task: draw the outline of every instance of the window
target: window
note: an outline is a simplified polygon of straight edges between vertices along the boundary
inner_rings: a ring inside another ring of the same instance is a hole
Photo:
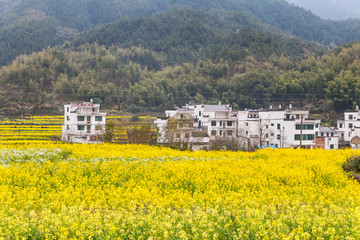
[[[68,115],[67,117],[67,121],[70,121],[70,117]]]
[[[315,135],[313,134],[303,134],[302,136],[302,140],[304,141],[309,140],[313,140],[315,139]],[[294,139],[294,140],[299,141],[300,139],[300,134],[295,134]]]
[[[215,136],[216,134],[216,130],[212,130],[211,132],[211,136]]]
[[[227,121],[227,126],[232,126],[232,121]]]
[[[319,128],[319,123],[316,123],[316,128]]]
[[[321,131],[321,137],[325,136],[324,135],[323,131],[322,133]]]
[[[349,123],[349,128],[353,128],[353,124],[351,123]]]
[[[227,131],[228,136],[232,136],[233,132],[231,131]]]
[[[102,125],[96,125],[95,128],[95,130],[100,131],[102,130]]]
[[[302,129],[305,130],[313,130],[314,129],[314,125],[308,124],[303,124]],[[301,124],[296,124],[296,130],[300,130],[301,128]]]
[[[334,144],[330,144],[330,149],[334,149]]]
[[[95,112],[95,108],[92,108],[92,112]]]
[[[67,112],[69,112],[69,107],[67,107]]]
[[[265,137],[268,138],[268,133],[266,133]]]
[[[343,128],[343,124],[341,123],[339,123],[339,128]]]
[[[271,126],[274,126],[274,123],[271,123]]]
[[[67,130],[70,130],[70,126],[68,124],[67,126]]]
[[[280,140],[280,134],[277,134],[277,140]]]
[[[353,119],[353,115],[349,115],[349,120],[352,120]]]
[[[271,136],[274,136],[274,133],[271,133]]]
[[[334,136],[334,132],[332,132],[331,134],[332,138]]]
[[[266,129],[268,129],[268,127],[270,126],[266,125]]]
[[[189,138],[190,136],[190,134],[189,133],[185,133],[185,138]]]
[[[211,126],[216,126],[216,121],[211,121]]]
[[[246,131],[246,135],[248,135],[248,131]]]
[[[281,127],[281,125],[279,124],[277,124],[277,129],[280,129]]]
[[[102,121],[102,116],[95,116],[95,121]]]
[[[199,118],[201,115],[201,111],[199,111]]]
[[[222,136],[222,130],[220,130],[220,134],[218,135]]]
[[[246,126],[248,126],[248,123],[246,123]]]
[[[300,117],[297,113],[296,118],[297,119],[301,118]]]
[[[82,131],[85,130],[85,126],[83,125],[78,125],[77,128],[78,131]]]
[[[85,117],[83,116],[78,116],[77,119],[79,121],[84,121],[85,119]]]

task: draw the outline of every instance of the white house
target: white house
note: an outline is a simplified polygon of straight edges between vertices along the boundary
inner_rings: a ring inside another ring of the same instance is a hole
[[[360,111],[357,109],[356,111],[346,112],[344,112],[344,120],[338,120],[337,123],[337,128],[341,135],[341,137],[340,138],[346,141],[351,141],[354,137],[358,136],[359,138],[360,134]]]
[[[236,138],[237,136],[237,120],[236,113],[233,113],[231,107],[227,105],[206,105],[202,104],[196,105],[188,104],[185,106],[172,110],[165,111],[166,118],[158,118],[155,122],[158,129],[158,144],[164,144],[177,143],[182,146],[186,146],[195,149],[199,149],[203,148],[209,144],[210,140]],[[175,119],[178,122],[176,130],[169,134],[169,123]]]
[[[64,105],[64,124],[62,127],[62,140],[64,141],[78,143],[97,143],[102,142],[103,136],[105,132],[106,116],[106,112],[100,112],[100,104],[95,104],[91,101],[89,102],[77,103],[73,103]]]
[[[180,108],[165,111],[166,117],[157,119],[155,123],[158,127],[158,143],[163,144],[169,143],[169,137],[172,138],[170,134],[166,132],[166,128],[169,124],[169,119],[176,119],[180,121],[177,129],[176,138],[179,143],[182,139],[186,139],[192,143],[203,146],[208,144],[212,140],[223,140],[236,139],[242,146],[251,148],[258,147],[272,146],[281,148],[285,147],[296,148],[314,148],[316,136],[320,135],[320,119],[310,118],[309,111],[289,109],[269,110],[247,110],[234,112],[229,105],[206,105],[202,104],[198,105],[190,105]],[[208,137],[189,140],[189,133],[194,131],[201,132],[206,132]],[[191,124],[185,124],[181,119],[191,119]]]
[[[317,137],[316,138],[316,143],[315,147],[317,148],[321,148],[326,150],[335,149],[339,149],[339,141],[340,137],[338,135],[336,130],[330,127],[320,127],[320,131]]]
[[[257,147],[272,146],[281,148],[286,147],[296,148],[300,147],[307,148],[313,148],[315,144],[315,136],[319,133],[320,121],[319,119],[313,119],[309,117],[309,111],[305,111],[289,109],[285,110],[247,110],[238,112],[238,134],[240,138],[247,139],[249,147]]]

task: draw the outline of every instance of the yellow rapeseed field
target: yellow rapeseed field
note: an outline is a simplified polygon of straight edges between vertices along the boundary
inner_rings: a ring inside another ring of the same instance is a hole
[[[328,151],[320,150],[261,150],[253,153],[233,152],[183,152],[166,148],[137,145],[120,145],[34,144],[32,145],[5,145],[0,147],[0,238],[5,239],[360,239],[360,184],[348,178],[341,166],[345,159],[358,153],[351,150]]]

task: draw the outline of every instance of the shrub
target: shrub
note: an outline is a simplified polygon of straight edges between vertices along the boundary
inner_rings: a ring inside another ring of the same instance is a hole
[[[349,158],[348,158],[346,162],[342,166],[345,171],[350,172],[355,172],[360,173],[360,156],[354,156]]]

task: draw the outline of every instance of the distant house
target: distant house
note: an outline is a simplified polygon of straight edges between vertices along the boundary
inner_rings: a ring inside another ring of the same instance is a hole
[[[83,143],[98,143],[103,141],[103,136],[105,132],[106,114],[105,112],[100,112],[100,104],[94,104],[91,99],[91,102],[73,103],[64,105],[64,124],[62,127],[62,140],[66,142]]]
[[[340,138],[346,141],[350,141],[356,136],[360,136],[360,113],[358,109],[354,111],[344,112],[344,120],[338,120],[337,123],[337,128],[341,135]]]
[[[238,138],[248,139],[249,147],[260,146],[263,148],[265,146],[274,146],[277,148],[314,148],[315,142],[315,138],[319,131],[321,121],[318,119],[310,118],[309,111],[301,110],[295,110],[290,105],[288,109],[282,109],[281,107],[275,110],[271,109],[267,110],[263,109],[257,110],[249,110],[239,111],[237,115],[238,123]]]
[[[328,127],[320,127],[320,132],[316,138],[315,148],[321,148],[326,150],[333,149],[339,149],[340,136],[337,135],[337,131],[335,129]]]
[[[231,107],[228,105],[222,105],[219,102],[219,105],[210,105],[200,104],[196,105],[188,104],[180,108],[165,111],[166,118],[158,118],[155,122],[158,129],[158,144],[177,145],[181,147],[188,147],[194,149],[200,149],[208,146],[211,140],[228,139],[236,138],[237,122],[236,114],[233,113]]]
[[[281,148],[285,147],[296,148],[314,148],[315,144],[315,139],[320,131],[320,119],[309,118],[309,111],[289,109],[267,110],[255,110],[233,111],[229,105],[206,105],[204,104],[194,105],[189,104],[181,108],[165,111],[166,118],[160,118],[155,122],[158,127],[158,144],[169,144],[174,137],[166,131],[169,125],[169,121],[174,121],[171,119],[177,119],[179,122],[175,139],[178,143],[186,141],[190,142],[185,146],[206,146],[212,141],[220,144],[229,140],[234,141],[241,146],[248,149],[255,148],[272,147]],[[206,132],[208,137],[188,140],[189,132]],[[184,124],[182,119],[191,119],[191,124]]]

